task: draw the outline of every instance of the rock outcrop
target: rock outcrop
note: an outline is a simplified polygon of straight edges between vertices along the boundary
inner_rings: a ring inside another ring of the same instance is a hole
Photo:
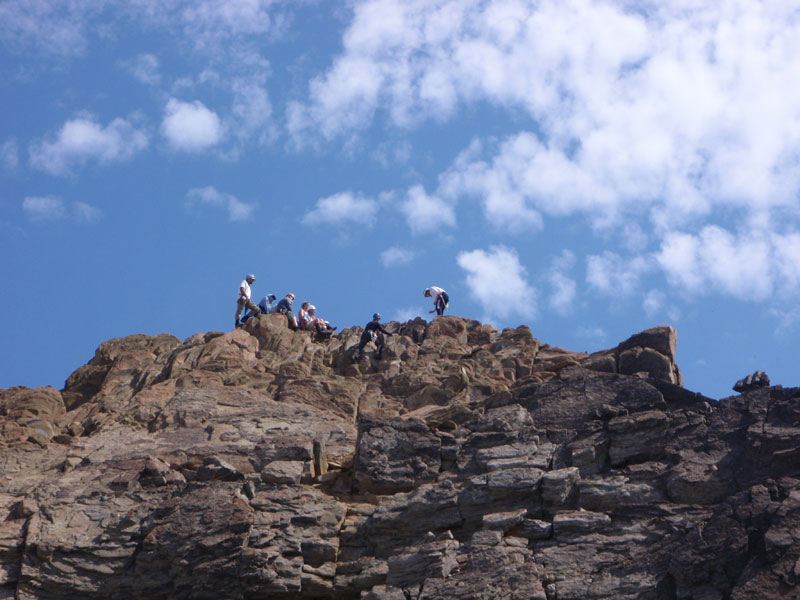
[[[15,388],[0,390],[0,599],[362,598],[375,600],[516,598],[548,600],[609,599],[696,600],[800,598],[800,390],[764,385],[745,386],[740,394],[717,402],[685,389],[675,360],[676,332],[665,325],[637,334],[613,349],[589,355],[539,343],[526,326],[500,331],[475,321],[448,316],[393,325],[402,335],[388,338],[380,361],[369,350],[353,363],[361,328],[348,329],[325,340],[287,329],[281,315],[264,315],[233,331],[198,334],[182,342],[171,335],[135,335],[102,343],[92,360],[69,377],[63,390]]]

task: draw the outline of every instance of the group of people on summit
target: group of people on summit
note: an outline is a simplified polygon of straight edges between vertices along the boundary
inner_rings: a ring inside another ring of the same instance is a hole
[[[273,304],[277,298],[274,294],[267,294],[256,305],[251,298],[252,293],[251,286],[257,279],[253,274],[248,274],[240,284],[237,297],[237,306],[235,316],[235,327],[239,327],[249,319],[259,314],[283,314],[287,317],[289,326],[293,330],[310,330],[322,335],[332,333],[337,327],[331,326],[329,322],[316,316],[316,307],[309,302],[304,302],[296,317],[293,311],[294,293],[290,292],[278,302]],[[398,334],[385,330],[380,324],[381,314],[375,313],[372,320],[366,326],[352,360],[357,361],[366,344],[371,341],[376,344],[378,351],[375,358],[381,359],[383,344],[382,334],[390,336]],[[443,315],[444,311],[449,305],[449,296],[445,290],[436,286],[431,286],[422,291],[425,297],[433,298],[434,308],[428,312]]]
[[[256,305],[251,298],[252,293],[251,285],[256,279],[253,274],[248,274],[240,284],[237,297],[237,307],[235,317],[235,327],[239,327],[248,320],[258,314],[282,314],[286,316],[291,329],[315,330],[319,333],[336,330],[336,326],[331,326],[329,322],[316,316],[316,307],[309,302],[304,302],[296,317],[293,310],[294,293],[290,292],[283,298],[275,304],[276,296],[272,293],[265,295]]]

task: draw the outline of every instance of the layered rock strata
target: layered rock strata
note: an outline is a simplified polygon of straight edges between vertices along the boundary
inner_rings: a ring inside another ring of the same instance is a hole
[[[306,332],[290,332],[281,315],[264,315],[233,332],[198,334],[182,342],[171,335],[135,335],[102,343],[92,360],[70,376],[63,389],[0,389],[0,599],[360,598],[378,600],[467,598],[708,600],[800,597],[800,390],[759,385],[717,402],[686,390],[675,362],[676,332],[665,325],[637,334],[611,350],[589,355],[540,344],[526,326],[500,331],[478,322],[449,316],[392,325],[403,335],[388,338],[381,361],[368,349],[356,364],[351,360],[362,329],[353,327],[320,342]]]

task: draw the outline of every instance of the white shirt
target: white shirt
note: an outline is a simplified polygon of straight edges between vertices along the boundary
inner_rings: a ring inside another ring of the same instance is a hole
[[[426,289],[430,291],[430,292],[434,302],[435,303],[438,298],[445,290],[436,286],[432,286]]]
[[[249,284],[245,278],[240,284],[240,289],[237,297],[237,301],[243,298],[250,301],[251,293],[251,289]],[[245,291],[242,294],[242,288]]]

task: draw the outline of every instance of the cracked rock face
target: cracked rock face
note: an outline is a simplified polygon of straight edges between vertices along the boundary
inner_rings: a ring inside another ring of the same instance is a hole
[[[380,361],[371,345],[353,362],[361,328],[347,329],[324,340],[288,329],[281,315],[262,315],[236,331],[197,334],[182,342],[171,335],[135,335],[102,343],[92,360],[69,377],[63,390],[15,388],[0,390],[0,599],[208,599],[318,598],[390,600],[423,599],[705,599],[800,598],[800,390],[769,386],[765,378],[718,403],[685,389],[675,359],[677,336],[672,327],[660,326],[635,335],[614,348],[589,355],[539,343],[526,326],[500,331],[472,320],[449,316],[391,325],[402,334],[387,339]]]

